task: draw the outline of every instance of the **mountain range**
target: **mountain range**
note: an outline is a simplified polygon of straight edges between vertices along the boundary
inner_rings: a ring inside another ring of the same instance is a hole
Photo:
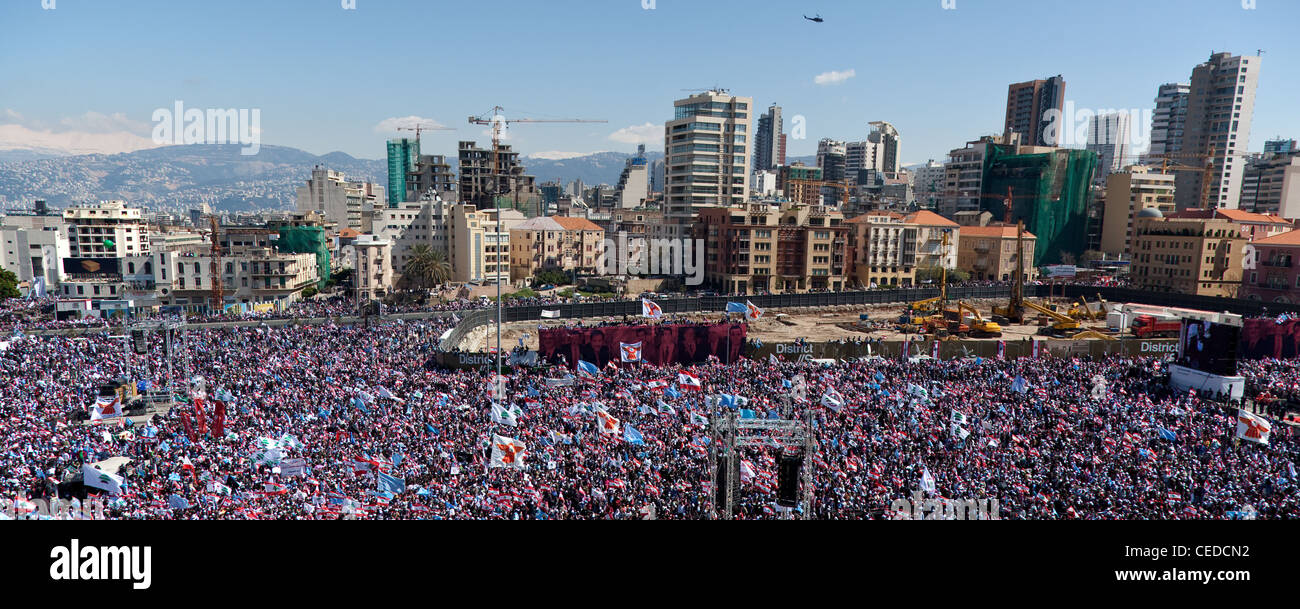
[[[44,199],[51,207],[63,207],[86,201],[118,199],[156,211],[182,213],[206,201],[217,211],[243,211],[293,208],[297,188],[309,179],[312,168],[318,165],[344,173],[350,179],[370,181],[386,185],[387,165],[385,160],[360,159],[339,151],[318,156],[295,148],[263,145],[257,155],[241,155],[241,145],[212,145],[167,146],[111,155],[99,154],[64,156],[38,151],[7,151],[0,158],[0,205],[9,209],[30,207],[33,199]],[[630,153],[602,152],[565,158],[526,157],[521,161],[538,182],[583,180],[583,184],[616,183]],[[662,153],[649,153],[650,160],[662,158]]]

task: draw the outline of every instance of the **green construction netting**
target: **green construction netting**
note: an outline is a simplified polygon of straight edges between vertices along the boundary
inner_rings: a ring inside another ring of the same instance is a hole
[[[279,231],[279,237],[276,243],[276,247],[280,252],[291,253],[315,253],[317,262],[319,278],[318,288],[323,288],[330,277],[330,253],[323,227],[314,226],[302,226],[300,227],[282,227]]]
[[[982,193],[982,208],[993,214],[995,220],[1004,220],[1006,212],[1004,198],[1009,187],[1013,189],[1013,207],[1011,221],[1024,220],[1026,230],[1037,237],[1032,265],[1061,264],[1067,254],[1078,262],[1087,247],[1087,205],[1090,185],[1097,162],[1097,154],[1088,150],[1060,149],[1047,153],[1013,154],[1010,146],[990,145],[985,154]]]

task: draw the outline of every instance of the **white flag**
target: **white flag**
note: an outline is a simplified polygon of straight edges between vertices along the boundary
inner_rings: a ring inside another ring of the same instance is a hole
[[[98,469],[88,464],[83,464],[82,472],[83,474],[83,482],[85,486],[96,488],[104,490],[111,494],[121,494],[124,483],[124,478]]]
[[[491,407],[491,419],[494,423],[512,426],[518,426],[518,412],[517,407],[513,406],[507,408],[493,403]]]
[[[663,314],[661,307],[656,303],[647,299],[642,299],[642,316],[649,318],[661,318]]]
[[[936,491],[936,482],[926,466],[923,470],[923,474],[921,480],[921,486],[922,490],[932,493]]]
[[[1266,419],[1243,410],[1239,409],[1236,433],[1237,438],[1248,441],[1263,444],[1269,444],[1269,438],[1271,431],[1271,423]]]
[[[616,435],[620,433],[619,424],[619,420],[614,417],[602,407],[596,407],[595,412],[599,425],[599,431],[604,434],[609,434]]]
[[[493,434],[493,439],[491,457],[489,467],[503,467],[521,469],[525,467],[524,460],[527,454],[526,445],[520,440]]]

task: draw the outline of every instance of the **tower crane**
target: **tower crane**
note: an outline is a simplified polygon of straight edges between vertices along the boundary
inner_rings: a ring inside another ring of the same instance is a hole
[[[508,119],[501,114],[504,109],[500,106],[494,106],[489,114],[468,117],[469,124],[487,126],[492,126],[492,157],[493,161],[491,178],[493,183],[494,199],[499,173],[499,158],[498,154],[501,130],[506,125],[513,123],[607,123],[607,120],[577,119],[532,119],[528,118]],[[495,255],[495,274],[494,281],[497,287],[497,316],[496,323],[497,379],[501,379],[502,365],[501,331],[502,313],[502,301],[500,292],[501,278],[501,255],[499,251]],[[499,209],[496,216],[496,234],[500,235],[502,227]]]
[[[1214,174],[1215,164],[1218,157],[1215,146],[1211,144],[1207,153],[1170,153],[1151,155],[1151,159],[1161,159],[1161,172],[1167,174],[1171,171],[1202,172],[1199,209],[1209,209],[1209,196],[1210,184]],[[1175,164],[1170,165],[1170,159],[1192,159],[1204,161],[1204,166],[1199,166]],[[1244,153],[1228,153],[1221,156],[1228,157],[1243,157],[1248,155]]]
[[[437,125],[432,125],[420,123],[413,126],[404,126],[395,128],[398,131],[415,131],[417,144],[420,140],[420,135],[422,131],[448,131],[455,130],[455,128],[445,127]]]

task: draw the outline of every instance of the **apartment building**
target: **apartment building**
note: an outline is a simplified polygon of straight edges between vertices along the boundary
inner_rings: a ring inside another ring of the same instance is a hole
[[[753,202],[729,208],[712,208],[701,210],[695,225],[694,236],[705,243],[705,282],[724,292],[750,294],[767,292],[778,293],[794,293],[815,290],[840,290],[846,288],[850,232],[841,212],[833,207],[804,205],[790,202],[779,203]]]
[[[1008,281],[1015,278],[1018,260],[1018,249],[1016,225],[992,224],[985,226],[960,226],[958,230],[957,268],[970,273],[971,279],[978,280]],[[1025,230],[1020,236],[1021,246],[1025,256],[1024,267],[1027,280],[1035,275],[1032,256],[1036,243],[1036,236]]]
[[[1289,304],[1300,303],[1300,230],[1293,230],[1255,241],[1250,244],[1254,251],[1249,268],[1244,269],[1241,290],[1241,297],[1250,300]]]
[[[1102,219],[1101,251],[1109,255],[1119,256],[1131,254],[1135,224],[1138,218],[1151,216],[1160,217],[1171,214],[1175,211],[1175,177],[1171,174],[1160,173],[1149,166],[1133,165],[1107,177],[1105,192],[1105,204]]]
[[[532,218],[516,225],[510,229],[510,272],[512,281],[529,278],[542,270],[559,270],[568,272],[589,273],[595,272],[602,255],[605,230],[585,218],[553,216]]]
[[[1130,276],[1135,285],[1142,289],[1210,296],[1237,297],[1241,287],[1244,249],[1247,241],[1240,227],[1231,220],[1220,218],[1177,218],[1141,217],[1136,220]]]
[[[665,224],[676,238],[689,235],[699,211],[711,207],[725,207],[744,204],[748,198],[752,148],[749,130],[753,98],[736,96],[720,90],[711,90],[674,101],[674,118],[665,123],[665,150],[666,160],[664,202]]]

